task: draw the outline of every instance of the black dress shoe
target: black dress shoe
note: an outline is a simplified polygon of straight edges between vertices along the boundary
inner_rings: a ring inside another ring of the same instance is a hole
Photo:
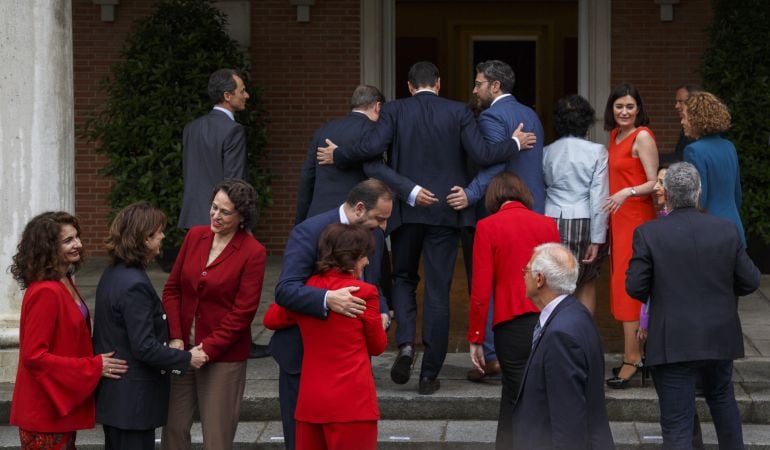
[[[391,378],[395,384],[406,384],[409,380],[414,358],[414,350],[411,344],[403,344],[400,349],[398,354],[391,369]]]
[[[250,359],[262,358],[270,356],[269,348],[265,345],[260,345],[252,343],[249,356]]]
[[[437,378],[421,377],[419,382],[418,391],[419,395],[430,395],[434,393],[440,389],[440,382]]]

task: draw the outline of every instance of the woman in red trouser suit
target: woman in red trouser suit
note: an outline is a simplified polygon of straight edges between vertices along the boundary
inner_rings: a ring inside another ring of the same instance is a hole
[[[273,330],[297,324],[301,332],[304,348],[301,379],[296,414],[296,440],[298,450],[374,450],[377,446],[377,421],[379,417],[375,387],[371,369],[370,356],[382,353],[386,345],[386,336],[380,319],[378,294],[375,286],[358,280],[368,260],[366,256],[374,245],[371,232],[360,225],[332,224],[324,230],[319,241],[318,273],[306,281],[307,285],[332,290],[352,285],[360,287],[354,295],[366,301],[367,308],[364,314],[354,319],[338,314],[329,314],[325,320],[294,313],[273,303],[264,317],[264,325]]]

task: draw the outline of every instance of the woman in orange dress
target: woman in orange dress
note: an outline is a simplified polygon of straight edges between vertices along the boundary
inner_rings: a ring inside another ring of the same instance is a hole
[[[608,160],[610,195],[604,207],[610,214],[610,253],[611,264],[610,299],[611,311],[615,319],[623,323],[624,345],[623,363],[615,376],[607,381],[607,385],[612,388],[623,389],[628,387],[629,381],[643,365],[640,342],[637,338],[640,314],[639,304],[627,294],[625,288],[626,272],[632,253],[632,242],[633,232],[636,227],[656,216],[651,195],[657,180],[658,154],[654,136],[651,130],[645,127],[649,122],[638,90],[632,84],[622,83],[613,90],[608,99],[604,115],[605,129],[611,131],[608,148],[609,156]]]

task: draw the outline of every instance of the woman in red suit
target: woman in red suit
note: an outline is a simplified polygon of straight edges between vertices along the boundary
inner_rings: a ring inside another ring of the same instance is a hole
[[[492,215],[478,222],[474,239],[468,339],[470,343],[470,354],[473,365],[482,372],[485,363],[482,345],[484,341],[486,320],[488,316],[490,299],[494,297],[493,321],[494,343],[501,369],[503,385],[496,441],[496,448],[512,448],[511,434],[513,409],[531,347],[533,330],[539,316],[539,309],[526,297],[524,280],[521,274],[531,257],[536,246],[549,242],[560,243],[560,236],[554,219],[531,211],[533,202],[531,194],[521,179],[511,172],[502,172],[492,179],[486,191],[485,206]]]
[[[10,423],[19,427],[21,448],[27,450],[50,449],[74,450],[76,430],[92,428],[95,424],[95,406],[93,394],[101,377],[117,379],[128,370],[125,361],[112,358],[113,352],[94,356],[91,341],[91,324],[89,311],[71,276],[81,263],[82,253],[79,223],[75,217],[65,212],[46,212],[35,217],[26,226],[10,269],[13,276],[26,291],[23,299],[20,323],[20,348],[18,369],[11,408]]]
[[[360,280],[364,268],[368,263],[367,256],[375,246],[371,231],[359,225],[338,224],[329,225],[319,237],[318,273],[306,281],[308,286],[332,290],[348,286],[359,286],[356,296],[366,301],[367,308],[364,314],[355,319],[332,313],[324,320],[292,312],[276,304],[271,305],[264,317],[264,326],[274,330],[297,324],[300,328],[304,349],[301,378],[296,413],[296,447],[303,450],[375,450],[377,446],[377,422],[379,415],[375,388],[369,356],[382,354],[386,345],[386,338],[379,312],[379,300],[377,288]]]
[[[639,304],[626,293],[626,272],[632,253],[632,240],[635,227],[656,217],[651,195],[657,180],[658,154],[654,136],[651,130],[645,126],[649,121],[638,90],[632,84],[622,83],[613,90],[607,102],[604,117],[605,130],[611,131],[608,149],[609,157],[608,164],[610,195],[604,209],[610,212],[610,299],[611,311],[615,319],[623,323],[624,343],[623,363],[616,376],[606,381],[609,387],[619,389],[627,388],[630,380],[642,366],[641,345],[637,337],[640,314]]]
[[[190,433],[196,403],[199,410],[203,433],[203,445],[206,450],[227,450],[231,448],[237,427],[245,384],[246,366],[251,344],[250,326],[260,301],[266,258],[265,248],[250,234],[257,220],[257,193],[252,186],[242,180],[225,180],[214,188],[211,200],[210,225],[193,227],[188,232],[163,291],[163,304],[168,316],[170,346],[182,350],[200,346],[209,358],[209,363],[199,369],[189,370],[184,375],[172,377],[167,424],[163,429],[161,447],[165,449],[190,449]]]

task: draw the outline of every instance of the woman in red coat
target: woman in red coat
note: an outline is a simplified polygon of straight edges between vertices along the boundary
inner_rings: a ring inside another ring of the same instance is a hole
[[[513,409],[531,348],[533,330],[541,311],[525,296],[525,286],[522,271],[529,261],[536,246],[549,242],[560,243],[560,236],[554,219],[531,211],[533,202],[531,194],[522,180],[515,174],[504,171],[494,177],[487,188],[485,206],[493,214],[477,223],[474,240],[468,336],[471,359],[476,369],[482,371],[485,364],[482,346],[485,338],[485,327],[491,298],[494,298],[493,325],[495,348],[501,368],[503,385],[496,441],[496,448],[512,448],[511,434]]]
[[[250,234],[257,221],[257,193],[252,186],[242,180],[225,180],[214,188],[211,199],[210,225],[192,227],[188,232],[163,291],[163,305],[168,317],[170,347],[185,350],[200,346],[210,360],[201,368],[187,371],[184,375],[172,377],[167,424],[163,429],[161,447],[166,450],[187,449],[191,448],[190,431],[196,404],[199,410],[203,433],[203,445],[205,450],[227,450],[231,448],[237,427],[245,384],[247,361],[251,345],[251,324],[260,301],[266,258],[265,248]]]
[[[75,217],[65,212],[46,212],[33,218],[25,227],[10,269],[13,276],[26,291],[23,299],[20,323],[20,347],[18,368],[11,409],[10,423],[19,427],[21,448],[26,450],[49,449],[74,449],[76,430],[92,428],[95,424],[95,407],[93,394],[101,377],[117,379],[128,370],[125,361],[112,358],[113,352],[94,356],[91,341],[91,323],[88,309],[71,276],[81,263],[82,253],[79,223]]]
[[[292,312],[276,304],[271,305],[263,318],[265,327],[273,330],[295,325],[299,326],[304,347],[301,378],[296,413],[296,448],[304,450],[373,450],[377,448],[377,422],[379,415],[375,388],[369,356],[382,354],[386,345],[386,338],[379,312],[379,300],[377,287],[359,280],[368,261],[367,256],[373,248],[374,242],[371,231],[360,225],[330,224],[319,237],[319,250],[318,273],[306,281],[308,286],[332,290],[348,286],[359,286],[356,296],[366,301],[367,308],[364,314],[354,319],[332,313],[324,320]]]

